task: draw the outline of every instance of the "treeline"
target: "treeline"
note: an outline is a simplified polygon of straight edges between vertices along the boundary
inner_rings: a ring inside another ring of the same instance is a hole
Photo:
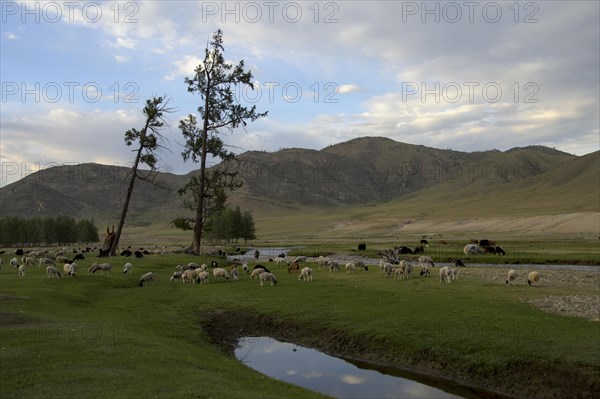
[[[207,235],[210,239],[217,240],[224,240],[228,243],[239,239],[248,240],[256,239],[256,229],[252,214],[248,211],[242,212],[238,205],[235,209],[227,208],[212,215],[209,220],[207,228]]]
[[[99,237],[98,230],[93,221],[83,219],[78,221],[69,216],[60,216],[56,217],[37,217],[33,218],[5,217],[0,220],[0,244],[4,246],[18,244],[30,244],[37,245],[44,244],[48,245],[53,244],[65,244],[83,242],[99,242]]]

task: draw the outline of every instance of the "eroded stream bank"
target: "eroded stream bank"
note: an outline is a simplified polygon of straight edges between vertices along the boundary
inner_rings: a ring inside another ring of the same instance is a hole
[[[354,361],[397,369],[413,380],[429,385],[443,386],[445,390],[464,397],[489,398],[573,398],[574,393],[581,392],[581,387],[589,386],[589,370],[585,373],[562,366],[545,363],[520,363],[509,368],[486,370],[461,369],[459,365],[446,364],[443,359],[436,359],[430,353],[424,352],[417,355],[398,352],[390,348],[389,342],[313,323],[304,325],[277,315],[261,314],[246,310],[216,310],[202,315],[202,328],[213,344],[233,357],[239,339],[246,336],[269,336],[279,340],[317,349],[330,355]],[[596,398],[593,387],[578,396],[584,398]],[[551,380],[551,384],[544,383]]]

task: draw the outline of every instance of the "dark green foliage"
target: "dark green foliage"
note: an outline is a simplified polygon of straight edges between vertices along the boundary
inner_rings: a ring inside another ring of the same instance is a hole
[[[55,218],[51,217],[22,218],[18,217],[7,217],[0,219],[0,244],[5,245],[11,245],[24,243],[37,244],[63,244],[81,242],[99,242],[98,230],[93,221],[84,219],[77,221],[69,216],[59,216]]]
[[[228,207],[221,211],[212,215],[207,225],[208,234],[210,238],[217,240],[224,240],[228,243],[235,240],[242,239],[246,240],[256,239],[256,230],[253,218],[251,213],[246,211],[242,214],[240,207],[236,206],[235,210]]]
[[[209,45],[205,50],[205,55],[201,64],[196,67],[193,78],[185,78],[188,92],[198,94],[200,98],[200,105],[197,109],[200,119],[191,114],[181,121],[179,125],[185,140],[183,156],[184,161],[190,160],[200,164],[199,177],[194,177],[178,192],[182,194],[191,191],[194,199],[186,205],[196,211],[195,218],[179,218],[177,225],[186,220],[185,228],[194,229],[194,238],[190,250],[198,255],[201,244],[203,232],[210,217],[223,209],[226,199],[226,190],[233,191],[242,186],[235,173],[228,164],[234,159],[234,154],[227,150],[219,135],[247,125],[248,121],[254,121],[267,115],[267,113],[258,113],[255,106],[248,108],[240,105],[234,91],[241,85],[254,89],[253,77],[251,71],[245,71],[243,59],[235,66],[224,59],[223,34],[220,29],[215,32]],[[206,161],[209,156],[222,161],[218,168],[207,169]]]

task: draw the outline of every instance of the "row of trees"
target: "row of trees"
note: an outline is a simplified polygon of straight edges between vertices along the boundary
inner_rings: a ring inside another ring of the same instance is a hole
[[[36,245],[44,244],[48,245],[53,244],[66,244],[82,242],[99,242],[99,237],[98,230],[93,221],[84,219],[77,221],[69,216],[24,218],[12,216],[0,219],[0,244],[6,246],[26,243]]]
[[[187,195],[183,206],[192,212],[193,216],[182,216],[172,221],[173,226],[187,230],[193,230],[193,240],[187,252],[199,255],[204,232],[209,233],[215,238],[230,240],[239,238],[254,239],[254,225],[250,226],[251,214],[245,213],[241,217],[249,226],[241,233],[240,223],[233,223],[234,227],[226,219],[232,217],[226,207],[227,193],[240,188],[242,184],[237,175],[229,166],[236,156],[229,150],[219,136],[239,128],[245,128],[248,123],[266,116],[268,112],[258,113],[255,106],[248,108],[238,103],[236,96],[244,86],[254,90],[253,74],[245,70],[243,59],[236,65],[224,59],[223,32],[219,29],[213,35],[205,51],[203,60],[195,69],[193,77],[185,77],[188,92],[199,96],[198,114],[190,114],[178,123],[184,139],[183,160],[199,164],[199,174],[194,176],[177,192],[182,196]],[[129,185],[115,237],[107,244],[113,256],[116,251],[136,178],[150,179],[157,166],[157,151],[162,148],[165,141],[159,132],[165,125],[166,114],[174,110],[168,106],[168,99],[164,96],[150,98],[142,111],[145,118],[144,126],[139,130],[134,128],[126,132],[125,141],[128,146],[135,145],[135,157],[130,175]],[[142,177],[138,171],[140,163],[150,166],[150,173]],[[208,168],[206,163],[209,158],[220,163],[218,167]]]
[[[212,215],[207,224],[206,228],[208,237],[217,240],[224,240],[228,243],[242,239],[245,241],[256,238],[256,230],[254,221],[251,213],[247,211],[242,212],[239,206],[234,209],[228,207],[221,211]]]

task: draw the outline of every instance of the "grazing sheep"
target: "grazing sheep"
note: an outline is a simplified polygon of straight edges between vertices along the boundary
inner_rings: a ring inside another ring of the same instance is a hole
[[[444,281],[447,283],[451,283],[451,282],[453,278],[453,273],[451,268],[447,266],[443,266],[445,267],[440,268],[439,273],[440,279],[439,283],[443,283],[441,282]]]
[[[121,251],[120,256],[123,256],[128,257],[132,256],[132,251],[128,249],[126,249]]]
[[[297,263],[302,263],[306,261],[307,261],[307,257],[305,256],[299,256],[295,258],[294,262]]]
[[[427,265],[423,266],[420,272],[420,276],[425,277],[430,277],[430,271]]]
[[[129,263],[125,263],[123,270],[123,273],[126,274],[130,273],[132,270],[132,264],[128,262]]]
[[[209,280],[209,274],[207,271],[201,270],[197,273],[198,280],[200,284],[207,284]]]
[[[300,270],[300,266],[298,262],[293,262],[288,268],[288,273],[297,272]]]
[[[435,265],[431,257],[422,255],[418,259],[418,260],[421,266],[424,267],[431,265],[433,268]]]
[[[43,257],[39,259],[39,266],[46,265],[55,265],[55,261],[52,259],[47,257]]]
[[[106,263],[101,263],[99,264],[95,262],[94,261],[88,270],[89,272],[94,273],[99,270],[103,275],[105,270],[106,271],[107,271],[110,275],[112,271],[112,267],[110,264]]]
[[[312,269],[309,267],[304,267],[301,271],[299,276],[298,279],[299,280],[304,280],[305,282],[312,281]]]
[[[530,286],[539,285],[539,279],[540,277],[538,272],[537,271],[533,271],[528,274],[528,276],[527,281]]]
[[[368,271],[368,266],[366,266],[364,262],[361,260],[356,260],[358,261],[354,261],[354,263],[356,267],[360,267],[364,268],[365,271]]]
[[[57,278],[61,278],[61,275],[58,269],[54,266],[49,266],[46,268],[47,278],[49,278],[52,276],[56,277]]]
[[[350,262],[345,265],[346,272],[349,274],[350,273],[356,273],[356,266],[354,262]]]
[[[278,265],[286,264],[288,262],[283,258],[278,257],[274,259],[274,262]]]
[[[477,255],[481,254],[481,252],[480,247],[476,244],[475,244],[471,243],[473,244],[468,244],[464,246],[463,251],[466,256],[473,255]]]
[[[17,275],[21,277],[24,277],[25,275],[25,265],[19,265],[17,268]]]
[[[23,263],[27,266],[31,266],[35,265],[35,260],[31,257],[25,257],[23,261]]]
[[[236,281],[238,280],[238,272],[237,267],[236,265],[232,265],[230,269],[230,273],[232,277],[233,280]]]
[[[510,269],[507,276],[506,284],[512,285],[516,283],[515,282],[518,276],[517,272],[513,269]]]
[[[465,266],[464,262],[460,259],[456,258],[458,259],[449,258],[448,261],[449,262],[454,264],[456,268],[457,267],[465,267]]]
[[[248,263],[244,263],[242,266],[242,270],[246,273],[249,273],[249,268],[247,264]]]
[[[78,254],[73,258],[74,262],[76,260],[85,260],[85,256],[82,254]]]
[[[414,254],[425,253],[424,248],[422,245],[420,246],[415,247],[415,249],[411,252]]]
[[[182,272],[182,279],[183,283],[195,283],[197,279],[197,274],[196,269],[188,269]]]
[[[70,264],[69,263],[65,263],[63,266],[63,270],[65,274],[70,276],[73,277],[76,275],[78,265],[74,262]]]
[[[200,267],[197,263],[193,262],[190,262],[187,264],[187,268],[190,269],[196,269]]]
[[[420,241],[420,245],[427,247],[429,247],[428,242],[426,239],[421,239]]]
[[[182,278],[183,272],[179,271],[175,271],[171,277],[170,280],[172,282],[178,281],[183,282]]]
[[[358,245],[358,251],[365,251],[366,249],[366,245],[365,243],[361,243],[359,244]]]
[[[266,272],[264,269],[260,268],[255,268],[251,274],[250,277],[251,279],[258,278],[261,274]]]
[[[331,260],[327,257],[319,256],[318,260],[317,261],[318,267],[320,271],[322,267],[325,267],[329,264],[327,263]]]
[[[393,274],[394,269],[393,265],[389,263],[385,263],[383,269],[386,278],[392,277],[392,272]]]
[[[327,262],[328,267],[330,272],[335,271],[333,270],[340,271],[339,264],[338,262],[334,260],[331,260]]]
[[[12,258],[9,263],[12,267],[17,268],[19,267],[19,262],[17,258]]]
[[[260,280],[260,285],[263,286],[263,282],[268,281],[266,282],[270,282],[270,285],[273,286],[276,284],[277,284],[277,280],[274,274],[267,272],[263,272],[265,273],[261,273],[259,278]]]
[[[142,252],[138,250],[137,249],[134,253],[135,258],[140,259],[144,257],[142,256],[144,256]]]
[[[143,274],[140,278],[139,283],[139,287],[143,287],[145,284],[146,283],[150,281],[154,282],[157,276],[156,275],[154,272],[150,272]]]
[[[255,269],[262,268],[264,271],[269,272],[271,271],[266,267],[262,265],[258,264],[256,265],[255,265],[253,269]]]
[[[155,256],[162,256],[163,254],[161,250],[157,249],[155,250],[153,251],[155,252],[153,252]]]
[[[404,268],[406,278],[412,278],[412,275],[413,267],[411,263],[405,261],[401,261],[400,263],[400,267]]]
[[[497,255],[502,255],[502,256],[506,255],[506,253],[504,249],[500,246],[496,246],[495,250]]]
[[[226,270],[222,268],[217,268],[213,269],[213,275],[217,280],[225,278],[227,280],[231,279],[230,278]]]

